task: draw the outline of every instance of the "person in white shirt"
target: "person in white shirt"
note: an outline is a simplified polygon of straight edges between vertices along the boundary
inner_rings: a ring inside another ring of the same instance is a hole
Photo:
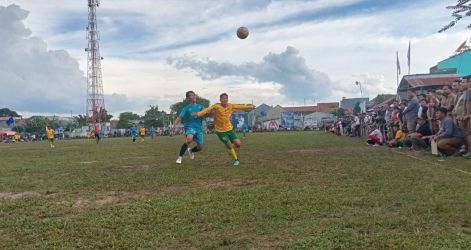
[[[377,146],[379,146],[383,144],[383,136],[379,128],[375,128],[370,132],[369,136],[369,140],[367,140],[368,145]]]

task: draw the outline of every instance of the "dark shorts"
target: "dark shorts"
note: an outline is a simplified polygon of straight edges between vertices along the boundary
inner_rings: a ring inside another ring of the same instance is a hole
[[[232,142],[234,140],[239,138],[237,137],[236,133],[232,130],[224,132],[216,132],[217,136],[218,136],[219,140],[225,144],[229,143],[227,142]]]

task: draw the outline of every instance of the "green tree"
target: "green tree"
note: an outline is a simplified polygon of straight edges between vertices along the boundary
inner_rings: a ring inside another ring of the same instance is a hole
[[[372,100],[373,104],[373,105],[377,105],[381,103],[394,96],[396,95],[393,94],[380,94],[377,96]]]
[[[81,127],[81,126],[76,119],[73,120],[66,123],[65,124],[64,129],[67,131],[72,131],[76,129]]]
[[[105,121],[108,122],[110,122],[111,118],[113,118],[113,115],[106,113],[106,117]]]
[[[15,131],[21,133],[25,132],[26,130],[24,126],[14,126],[12,129],[12,131]]]
[[[338,108],[336,109],[332,112],[330,113],[332,114],[339,118],[344,117],[345,115],[345,110],[342,108]]]
[[[143,118],[144,122],[146,128],[155,127],[153,128],[159,127],[163,127],[165,121],[165,125],[168,125],[168,119],[167,115],[165,111],[159,111],[158,106],[158,105],[153,106],[149,104],[149,109],[145,111],[145,114]]]
[[[0,110],[0,117],[4,117],[8,116],[8,117],[12,116],[15,117],[19,117],[18,113],[7,108],[3,108],[1,109]]]
[[[354,107],[353,109],[353,113],[357,115],[357,114],[361,113],[361,111],[360,102],[357,102]]]
[[[33,133],[44,133],[45,131],[46,126],[51,125],[51,124],[50,120],[45,117],[39,116],[32,116],[26,123],[26,129],[25,127],[26,132]]]
[[[188,103],[185,98],[181,101],[171,105],[170,108],[172,114],[176,114],[178,115],[180,113],[184,106],[186,106]],[[210,103],[210,101],[209,100],[204,98],[197,95],[196,98],[196,103],[201,105],[206,108],[209,107]]]
[[[451,28],[452,27],[459,21],[464,17],[470,17],[471,15],[471,0],[457,0],[457,2],[455,5],[447,6],[446,8],[450,10],[452,10],[452,15],[454,18],[454,20],[450,22],[450,23],[439,30],[439,32],[443,32]],[[471,30],[471,24],[468,24],[467,28]]]
[[[104,119],[105,122],[110,122],[110,121],[113,116],[107,113],[109,112],[105,109],[104,109],[102,113],[101,121],[102,120]]]
[[[82,127],[83,126],[87,126],[87,120],[85,115],[81,115],[81,114],[75,117],[74,118],[75,121],[77,122],[78,126]]]
[[[124,112],[119,114],[119,121],[117,125],[117,128],[120,128],[125,129],[130,127],[131,125],[131,121],[141,119],[139,115],[131,112]]]

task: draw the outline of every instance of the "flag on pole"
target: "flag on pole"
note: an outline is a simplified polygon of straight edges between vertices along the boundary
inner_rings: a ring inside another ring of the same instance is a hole
[[[408,66],[408,74],[410,74],[410,70],[411,54],[411,43],[409,40],[408,54],[407,52]]]
[[[466,46],[467,40],[466,40],[455,50],[455,54],[456,53],[462,52],[460,51],[463,50]]]
[[[14,123],[14,119],[12,115],[6,122],[7,126],[9,126]]]
[[[397,75],[400,75],[401,73],[400,62],[399,61],[398,52],[396,52],[397,58]]]

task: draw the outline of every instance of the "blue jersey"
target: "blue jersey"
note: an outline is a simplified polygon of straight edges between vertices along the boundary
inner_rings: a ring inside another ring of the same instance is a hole
[[[131,135],[133,136],[137,136],[138,132],[138,131],[136,127],[132,127],[131,130]]]
[[[191,115],[191,113],[196,112],[198,112],[204,109],[203,105],[197,104],[187,104],[183,109],[180,114],[180,118],[184,120],[184,126],[185,130],[189,129],[191,128],[195,130],[202,131],[202,122],[203,118],[201,117],[196,117],[196,118]]]

